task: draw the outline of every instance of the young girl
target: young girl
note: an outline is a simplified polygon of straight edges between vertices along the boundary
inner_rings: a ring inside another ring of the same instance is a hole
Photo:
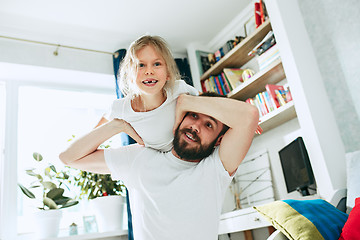
[[[198,91],[193,87],[180,80],[180,75],[173,57],[166,43],[161,37],[155,36],[142,36],[131,44],[121,64],[119,80],[119,85],[124,97],[113,102],[110,114],[109,119],[117,118],[122,119],[129,123],[136,132],[141,138],[133,138],[139,143],[152,148],[163,151],[169,151],[172,147],[173,133],[172,131],[175,119],[175,110],[177,97],[181,94],[185,93],[193,95],[198,95]]]

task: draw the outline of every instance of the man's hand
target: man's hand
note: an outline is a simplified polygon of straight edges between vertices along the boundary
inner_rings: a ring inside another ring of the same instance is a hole
[[[187,113],[185,109],[186,109],[186,106],[188,98],[189,95],[185,94],[180,94],[177,100],[175,115],[175,120],[173,128],[173,132],[175,135],[175,131],[182,121],[186,113]]]

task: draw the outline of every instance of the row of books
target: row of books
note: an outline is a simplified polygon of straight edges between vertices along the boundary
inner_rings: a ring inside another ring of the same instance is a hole
[[[242,36],[235,36],[235,38],[227,41],[223,46],[213,53],[200,51],[197,51],[197,57],[199,62],[199,66],[201,66],[200,72],[200,76],[223,57],[232,49],[243,40],[246,38]]]
[[[263,116],[273,111],[291,101],[292,101],[291,91],[287,88],[283,88],[285,87],[280,85],[267,84],[265,87],[266,91],[260,92],[253,97],[254,98],[249,98],[245,101],[257,107],[259,111],[260,116]]]
[[[207,79],[203,81],[201,81],[202,91],[205,92],[215,92],[222,95],[226,95],[227,94],[240,85],[243,81],[242,74],[244,71],[244,69],[238,68],[224,68],[222,73],[215,76],[211,76]]]
[[[216,62],[220,60],[223,57],[232,49],[239,43],[246,38],[242,36],[235,36],[235,39],[233,40],[229,40],[220,48],[214,53],[215,60]]]

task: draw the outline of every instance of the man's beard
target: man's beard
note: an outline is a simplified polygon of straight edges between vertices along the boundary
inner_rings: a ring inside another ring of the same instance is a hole
[[[174,140],[173,141],[174,149],[177,154],[181,159],[188,160],[200,160],[209,156],[214,150],[214,148],[218,138],[217,137],[214,141],[207,145],[202,145],[199,138],[196,133],[197,132],[192,131],[189,129],[184,129],[180,130],[178,126],[175,132]],[[196,141],[195,143],[200,143],[195,147],[190,148],[188,143],[187,142],[183,140],[180,143],[180,138],[182,135],[182,133],[191,133],[193,137]]]

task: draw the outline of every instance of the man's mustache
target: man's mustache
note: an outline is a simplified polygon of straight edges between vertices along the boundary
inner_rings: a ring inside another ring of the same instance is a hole
[[[191,129],[187,128],[188,129],[184,129],[180,130],[182,134],[183,133],[189,133],[191,134],[193,139],[197,142],[200,142],[200,138],[198,136],[196,132]]]

